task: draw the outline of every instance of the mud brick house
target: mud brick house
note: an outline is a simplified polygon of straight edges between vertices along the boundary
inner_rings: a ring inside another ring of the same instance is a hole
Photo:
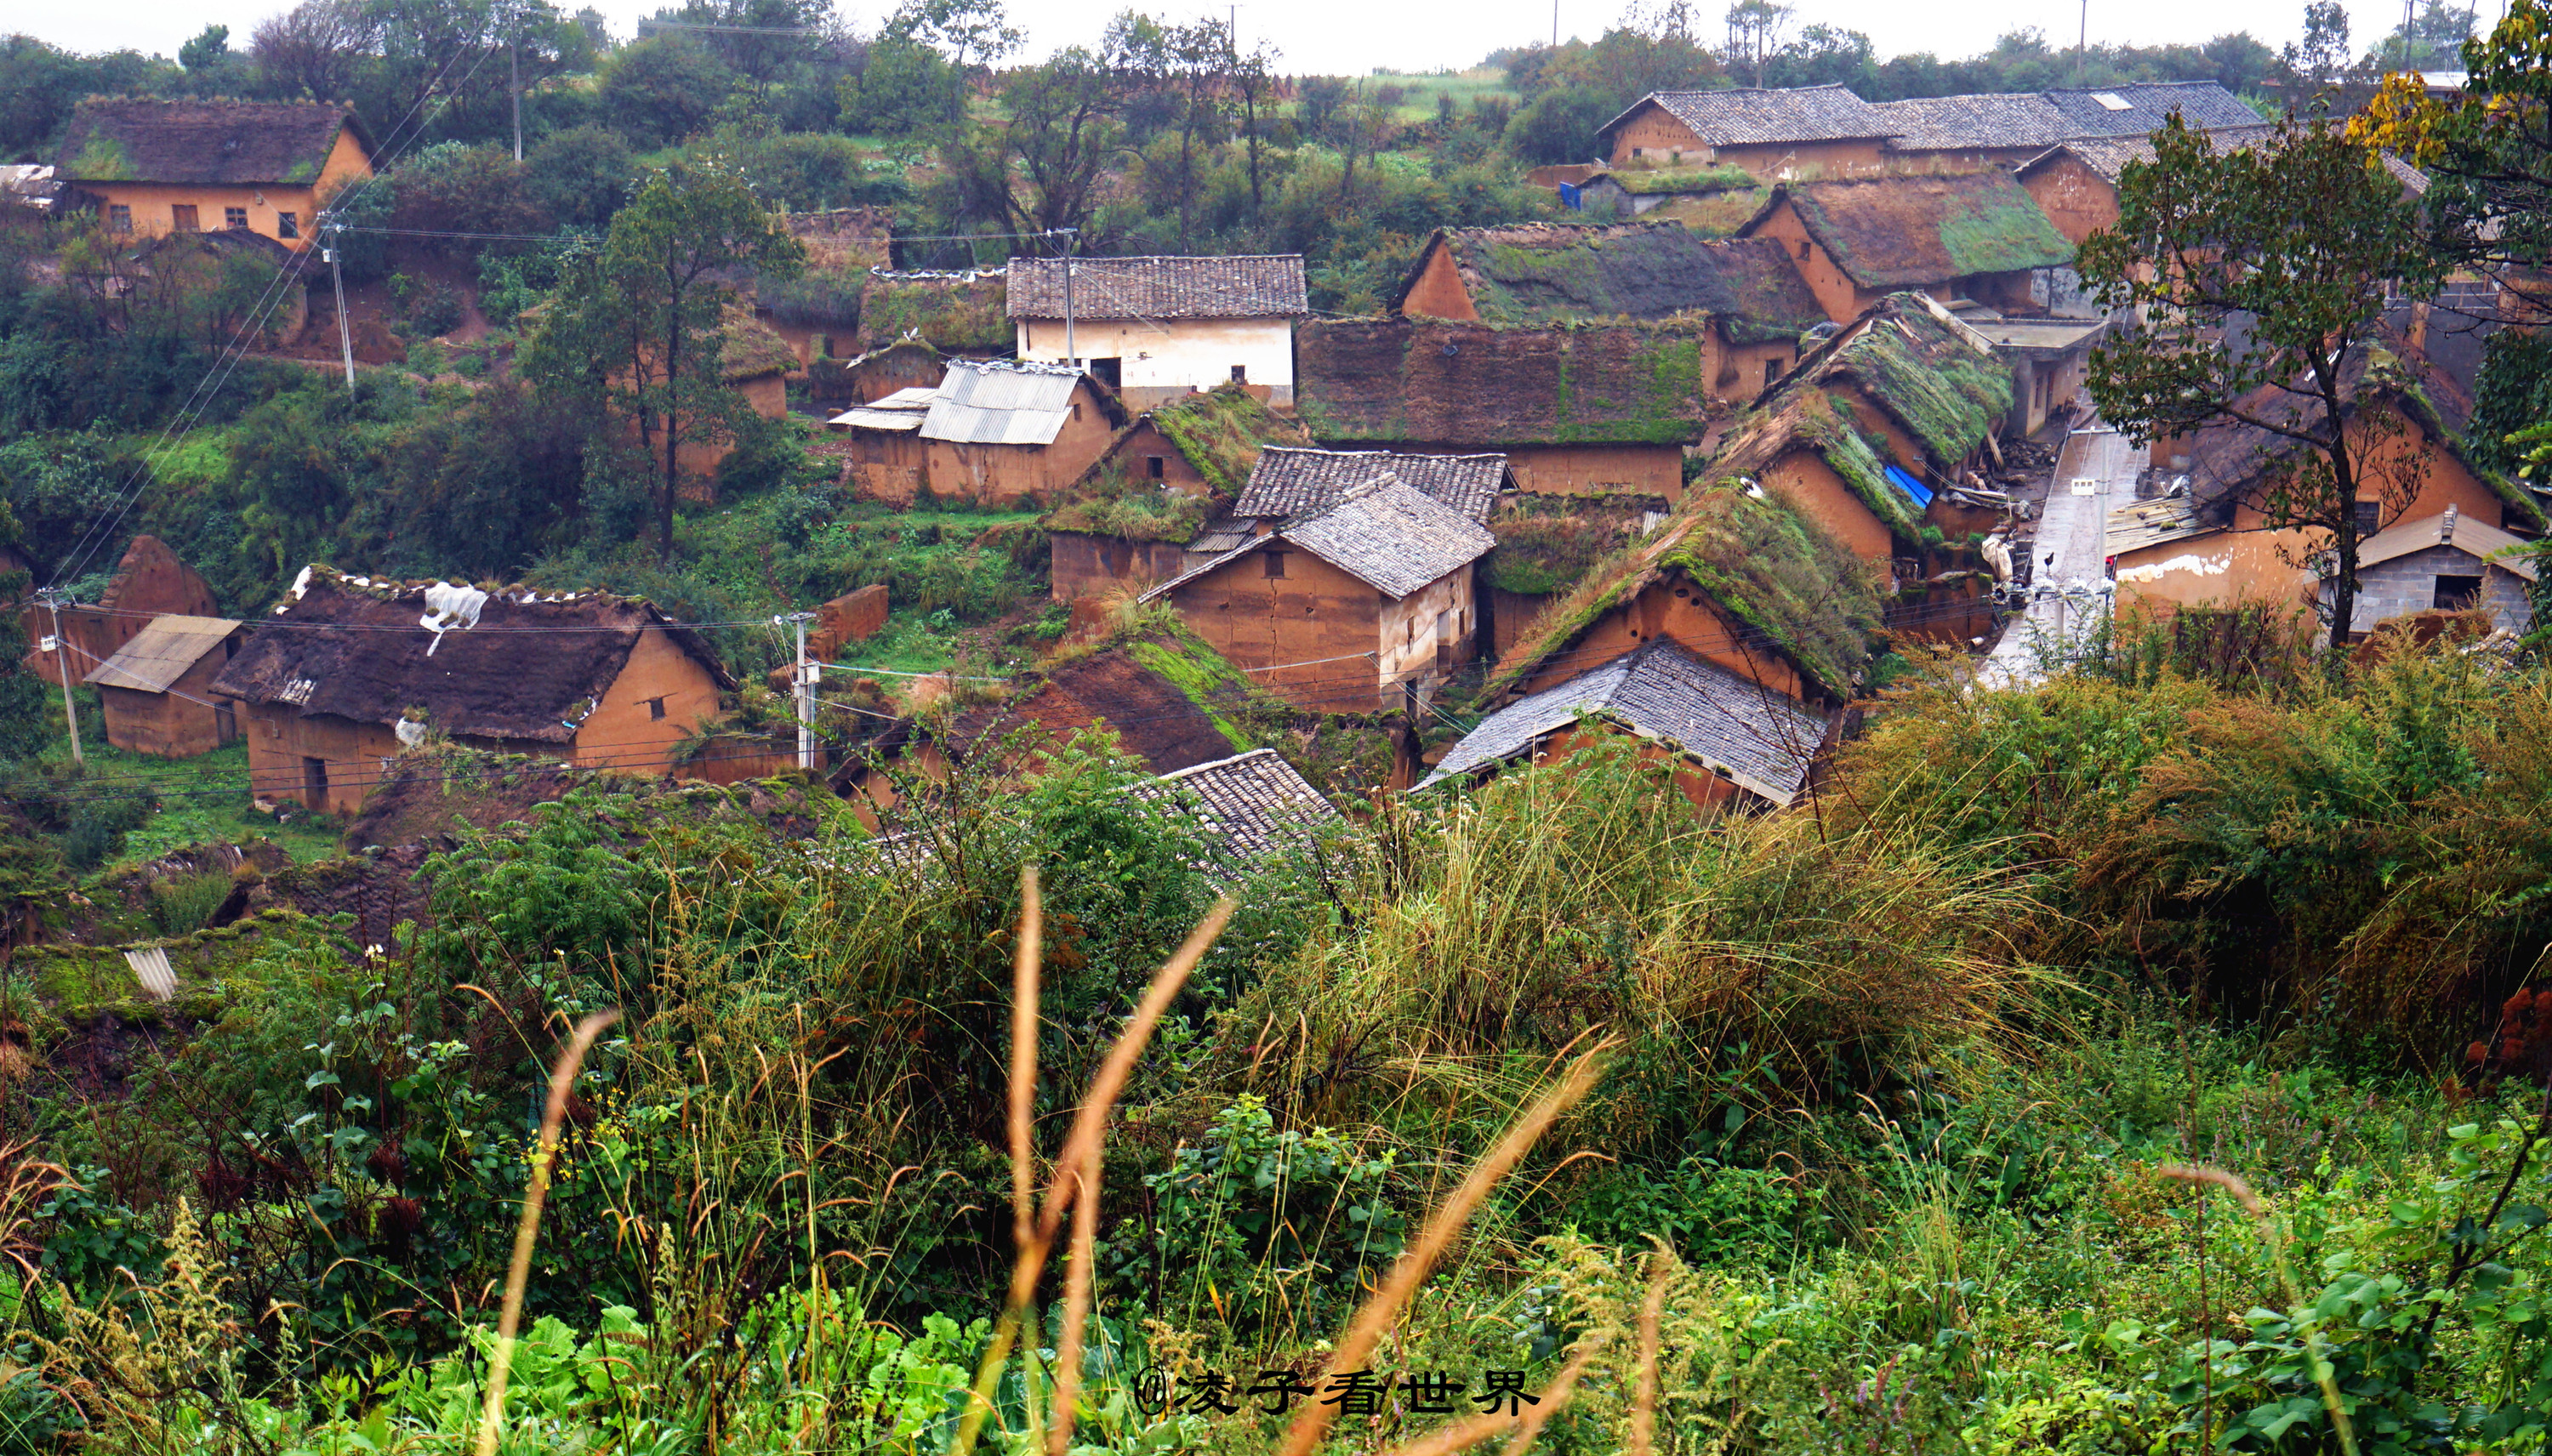
[[[238,700],[255,794],[263,800],[296,799],[312,809],[342,814],[359,807],[400,751],[436,733],[469,746],[642,774],[668,772],[678,746],[718,712],[719,693],[737,685],[705,641],[643,601],[599,592],[548,592],[514,586],[487,593],[468,586],[378,580],[312,566],[216,677],[212,692]]]
[[[1496,707],[1563,683],[1653,641],[1672,640],[1689,652],[1772,692],[1813,704],[1840,705],[1854,694],[1882,619],[1876,573],[1816,522],[1777,495],[1726,484],[1696,491],[1659,529],[1610,555],[1570,592],[1546,605],[1484,685],[1479,701]]]
[[[1514,761],[1559,762],[1600,735],[1623,734],[1638,742],[1641,759],[1666,765],[1679,790],[1698,807],[1734,802],[1751,807],[1786,807],[1795,800],[1826,738],[1829,715],[1693,654],[1669,638],[1658,638],[1565,682],[1531,694],[1493,713],[1451,747],[1418,790],[1447,781],[1483,780]]]
[[[1841,84],[1793,89],[1737,89],[1651,92],[1598,130],[1598,150],[1617,168],[1640,162],[1658,164],[1728,163],[1769,180],[1804,174],[1835,176],[1878,170],[1886,164],[1885,145],[1897,126],[1887,115]]]
[[[2033,313],[2033,273],[2071,264],[2074,248],[2008,172],[1982,171],[1951,175],[1901,175],[1794,183],[1774,188],[1763,210],[1742,230],[1741,236],[1775,239],[1786,249],[1831,320],[1848,323],[1891,291],[1919,290],[1946,302],[1967,299],[2012,315]]]
[[[786,340],[802,368],[825,359],[849,357],[861,352],[857,346],[860,295],[872,269],[891,267],[892,234],[890,214],[883,208],[854,207],[784,215],[778,221],[806,251],[803,272],[792,278],[756,277],[751,290],[755,317]]]
[[[1577,189],[1577,211],[1589,218],[1641,218],[1660,222],[1671,221],[1705,238],[1729,237],[1759,209],[1766,187],[1751,173],[1728,163],[1694,166],[1637,167],[1599,170]]]
[[[2131,136],[2070,139],[2050,146],[2017,163],[2013,173],[2062,235],[2077,245],[2091,234],[2115,226],[2119,216],[2119,180],[2129,161],[2152,161],[2155,152],[2144,133]],[[2218,131],[2213,137],[2220,151],[2269,135],[2270,127],[2255,122],[2251,127]]]
[[[898,272],[872,270],[859,287],[855,349],[862,354],[877,351],[908,338],[922,340],[945,356],[983,359],[1010,357],[1012,351],[1012,332],[1005,314],[1006,282],[1003,272]]]
[[[58,644],[70,654],[70,676],[75,681],[112,657],[160,616],[214,617],[219,612],[210,586],[156,536],[140,535],[133,540],[95,603],[65,604],[58,611]],[[22,612],[22,623],[34,648],[27,662],[30,669],[46,682],[59,684],[63,670],[57,655],[41,650],[44,639],[54,634],[55,613],[32,605]]]
[[[2217,81],[2194,81],[2129,84],[2105,88],[1954,95],[1874,103],[1897,130],[1887,149],[1900,169],[1951,171],[2017,167],[2061,143],[2079,140],[2144,139],[2177,113],[2191,130],[2217,132],[2264,127],[2263,118]]]
[[[1707,391],[1720,335],[1706,318],[1653,321],[1512,326],[1416,320],[1312,320],[1297,331],[1303,377],[1298,411],[1315,436],[1338,448],[1452,454],[1495,452],[1506,455],[1520,490],[1554,495],[1629,494],[1670,503],[1682,496],[1684,456],[1727,411]]]
[[[807,368],[809,396],[818,403],[847,407],[871,403],[907,388],[934,390],[945,374],[946,357],[924,340],[915,337],[904,339],[847,360],[818,360]]]
[[[346,184],[372,175],[372,145],[351,108],[341,103],[91,98],[75,106],[54,163],[63,209],[91,208],[107,232],[142,236],[237,229],[258,233],[298,252],[311,244],[319,208]]]
[[[1009,266],[1008,313],[1016,328],[1015,352],[1018,359],[1058,363],[1067,361],[1065,281],[1069,271],[1072,349],[1093,375],[1120,393],[1131,407],[1144,408],[1180,394],[1228,382],[1244,384],[1279,409],[1292,406],[1296,389],[1292,325],[1311,313],[1300,255],[1199,258],[1155,257],[1051,259],[1013,258]]]
[[[1297,420],[1278,414],[1239,385],[1225,384],[1209,391],[1182,395],[1134,417],[1069,488],[1067,502],[1043,520],[1051,546],[1051,591],[1057,601],[1148,587],[1177,575],[1189,565],[1186,549],[1215,508],[1238,499],[1268,446],[1310,448],[1313,439]]]
[[[247,629],[236,620],[195,616],[165,615],[155,618],[108,660],[90,672],[84,680],[98,688],[108,742],[127,751],[165,758],[191,757],[220,747],[239,736],[234,704],[213,696],[212,682],[240,647]]]
[[[1769,239],[1710,240],[1672,222],[1596,225],[1532,223],[1493,228],[1438,230],[1391,301],[1391,311],[1404,317],[1532,326],[1593,320],[1707,320],[1701,378],[1712,399],[1749,400],[1796,361],[1803,333],[1826,321],[1822,306],[1778,242]]]
[[[935,495],[1009,505],[1030,495],[1049,500],[1081,475],[1106,449],[1127,417],[1116,396],[1081,372],[1063,365],[952,360],[916,433],[924,457],[923,475]]]
[[[1199,637],[1268,689],[1301,706],[1342,711],[1366,711],[1415,705],[1472,654],[1479,624],[1471,566],[1495,545],[1495,537],[1476,519],[1392,476],[1366,482],[1266,530],[1257,531],[1140,598],[1170,602]]]
[[[1877,564],[1922,555],[1921,530],[1927,522],[1962,531],[1974,524],[1951,515],[1954,491],[1977,465],[2008,406],[2012,386],[2007,366],[1945,311],[1918,294],[1891,296],[1820,346],[1731,429],[1703,475],[1705,483],[1765,488],[1817,522],[1856,555]]]
[[[2547,529],[2544,507],[2529,489],[2478,464],[2463,446],[2472,400],[2421,356],[2404,348],[2362,350],[2343,363],[2347,437],[2364,481],[2356,506],[2361,545],[2360,590],[2367,590],[2366,549],[2387,538],[2389,573],[2378,577],[2383,601],[2414,592],[2408,578],[2424,569],[2433,578],[2480,576],[2470,589],[2454,581],[2430,594],[2458,598],[2488,591],[2493,573],[2479,567],[2452,571],[2454,557],[2495,558],[2497,534],[2531,537]],[[2318,605],[2324,586],[2310,564],[2325,545],[2324,532],[2269,526],[2263,506],[2267,493],[2300,465],[2307,446],[2265,428],[2244,426],[2206,431],[2191,440],[2156,442],[2162,495],[2113,510],[2107,525],[2107,552],[2121,606],[2134,601],[2156,611],[2252,602],[2284,607]],[[2244,408],[2263,420],[2303,429],[2319,428],[2320,407],[2270,385],[2243,401]],[[2449,531],[2440,522],[2450,510],[2457,522]],[[2384,610],[2361,601],[2357,622],[2370,610]]]

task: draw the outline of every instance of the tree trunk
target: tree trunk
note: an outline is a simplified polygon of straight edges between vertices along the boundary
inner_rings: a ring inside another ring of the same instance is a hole
[[[2353,616],[2354,597],[2357,593],[2356,571],[2360,546],[2353,509],[2341,514],[2334,550],[2337,571],[2332,587],[2333,615],[2328,643],[2334,653],[2345,647]]]
[[[664,377],[667,390],[667,422],[664,447],[665,473],[658,513],[660,565],[670,570],[675,560],[674,519],[679,479],[678,468],[680,384],[679,380],[683,291],[677,269],[669,263],[668,321]]]

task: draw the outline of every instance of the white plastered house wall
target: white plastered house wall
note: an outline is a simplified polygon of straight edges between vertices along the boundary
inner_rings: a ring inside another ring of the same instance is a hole
[[[1294,352],[1291,320],[1279,318],[1237,319],[1077,319],[1072,330],[1074,351],[1082,360],[1118,360],[1120,393],[1129,410],[1141,410],[1182,394],[1236,380],[1271,388],[1270,405],[1290,409],[1294,398]],[[1066,361],[1065,327],[1061,319],[1016,319],[1016,356],[1023,361],[1058,363]]]

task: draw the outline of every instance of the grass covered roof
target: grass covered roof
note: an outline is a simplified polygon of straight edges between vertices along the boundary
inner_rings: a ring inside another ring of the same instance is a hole
[[[1700,439],[1714,416],[1703,376],[1707,323],[1699,320],[1511,327],[1426,320],[1309,320],[1297,327],[1297,408],[1305,424],[1323,441],[1342,446],[1437,445],[1484,448],[1567,444],[1683,444]]]
[[[874,350],[913,332],[946,354],[1009,354],[1016,339],[1006,312],[1006,279],[1000,272],[953,274],[870,274],[859,295],[858,312],[860,349]]]
[[[1773,240],[1710,239],[1670,220],[1610,224],[1534,223],[1438,231],[1394,301],[1399,308],[1437,250],[1447,253],[1481,321],[1494,325],[1539,324],[1610,319],[1652,320],[1707,314],[1737,343],[1792,338],[1826,320],[1814,295]],[[1616,179],[1656,174],[1621,172]]]
[[[1482,701],[1494,701],[1514,690],[1545,661],[1572,648],[1609,612],[1632,601],[1645,586],[1678,571],[1737,622],[1748,645],[1778,654],[1828,696],[1846,699],[1869,659],[1871,638],[1882,622],[1881,606],[1867,568],[1827,532],[1780,498],[1728,484],[1695,490],[1658,531],[1603,560],[1573,590],[1544,609],[1483,686]]]
[[[1787,184],[1774,190],[1766,215],[1786,198],[1810,236],[1856,283],[1867,289],[1935,285],[1975,274],[2005,272],[2071,263],[2074,248],[2053,225],[2035,200],[2005,171],[1994,169],[1970,173],[1936,175],[1894,175]]]
[[[1207,500],[1164,490],[1126,468],[1125,448],[1148,422],[1204,477],[1213,496],[1226,501],[1240,494],[1262,450],[1269,446],[1310,447],[1313,438],[1301,422],[1279,414],[1235,383],[1182,396],[1135,417],[1116,433],[1108,448],[1071,486],[1072,497],[1043,521],[1048,530],[1083,532],[1139,540],[1186,541],[1194,537],[1210,512]]]
[[[2012,368],[1986,345],[1917,294],[1890,295],[1804,359],[1775,392],[1822,388],[1849,381],[1916,437],[1938,466],[1946,468],[1964,459],[1993,432],[2012,404]]]

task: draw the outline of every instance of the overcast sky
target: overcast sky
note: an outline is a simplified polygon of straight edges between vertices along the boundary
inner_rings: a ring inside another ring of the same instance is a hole
[[[1250,0],[1236,10],[1241,43],[1269,40],[1281,50],[1283,68],[1293,72],[1359,73],[1381,66],[1408,71],[1471,65],[1492,49],[1550,37],[1551,0]],[[1949,58],[1975,52],[2010,29],[2035,26],[2058,45],[2073,46],[2084,11],[2070,0],[1941,5],[1889,0],[1797,0],[1797,24],[1820,23],[1863,31],[1883,55],[1925,50]],[[0,0],[0,29],[20,30],[79,52],[131,48],[173,55],[179,44],[209,23],[226,24],[239,47],[261,19],[288,6],[273,0],[137,0],[80,5],[60,0]],[[2296,38],[2303,0],[2090,0],[2089,27],[2093,43],[2198,42],[2243,29],[2275,48]],[[1011,0],[1011,13],[1029,32],[1028,54],[1040,56],[1058,46],[1094,40],[1110,15],[1130,6],[1173,21],[1225,13],[1223,7],[1195,0]],[[1623,13],[1623,0],[1558,0],[1560,33],[1592,39]],[[2400,23],[2398,0],[2349,0],[2353,36],[2362,51],[2369,40]],[[663,0],[560,0],[565,10],[592,3],[624,38],[635,21],[658,10]],[[873,31],[890,0],[850,0],[843,10],[861,31]],[[2500,0],[2477,0],[2483,27],[2496,20]],[[1700,0],[1695,10],[1710,16],[1725,8],[1716,0]]]

